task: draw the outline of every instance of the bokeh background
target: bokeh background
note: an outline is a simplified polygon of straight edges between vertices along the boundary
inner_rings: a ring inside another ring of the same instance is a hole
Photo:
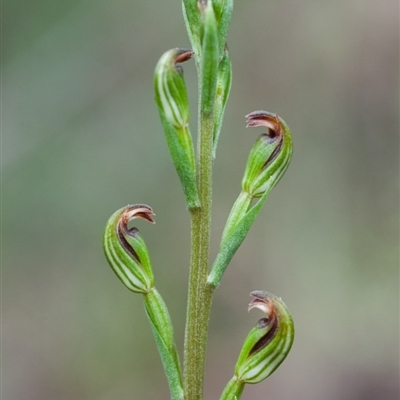
[[[100,243],[106,219],[117,209],[129,203],[148,203],[156,212],[157,225],[139,224],[152,256],[157,285],[169,307],[175,325],[177,345],[182,352],[189,256],[189,221],[180,187],[169,156],[153,100],[153,72],[157,60],[166,49],[189,46],[179,1],[89,0],[4,0],[3,5],[3,181],[2,188],[3,266],[3,400],[95,400],[168,399],[167,385],[140,298],[123,287],[106,264]],[[234,77],[215,166],[214,182],[212,259],[216,253],[226,217],[237,195],[248,152],[261,130],[245,130],[245,114],[258,109],[278,112],[290,125],[294,138],[294,155],[291,166],[275,190],[229,268],[214,300],[207,363],[205,399],[217,399],[231,374],[244,337],[262,315],[259,311],[246,312],[250,291],[262,288],[282,297],[293,313],[297,337],[289,357],[266,382],[245,388],[244,400],[396,400],[399,395],[399,236],[398,145],[399,75],[398,2],[369,0],[306,1],[284,0],[236,1],[229,39]],[[184,66],[192,108],[192,132],[196,130],[196,76],[193,62]]]

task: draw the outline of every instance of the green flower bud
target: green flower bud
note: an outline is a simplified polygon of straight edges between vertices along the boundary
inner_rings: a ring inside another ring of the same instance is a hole
[[[196,179],[194,150],[191,136],[189,128],[189,108],[186,88],[183,76],[183,70],[179,63],[189,60],[193,54],[192,50],[178,49],[173,49],[166,52],[159,61],[156,67],[154,79],[155,97],[169,150],[184,191],[188,208],[191,209],[199,207],[199,203]]]
[[[200,104],[201,110],[203,114],[209,114],[213,113],[216,99],[216,92],[220,55],[218,37],[218,28],[212,1],[199,1],[199,8],[203,17],[203,28],[204,28],[202,40],[202,64],[201,68],[202,74],[201,97]]]
[[[238,380],[247,383],[259,383],[273,373],[279,366],[287,356],[291,348],[294,337],[294,324],[290,313],[286,306],[281,299],[265,291],[253,291],[250,295],[254,298],[249,305],[249,311],[254,308],[258,308],[266,314],[266,318],[260,319],[257,324],[251,331],[245,340],[235,368],[235,374]]]
[[[215,116],[214,126],[213,145],[213,157],[215,158],[217,146],[222,125],[224,113],[226,105],[229,95],[231,87],[232,77],[232,67],[227,46],[224,51],[223,56],[220,62],[218,69],[218,74],[216,91],[215,106],[214,110]]]
[[[215,14],[216,25],[218,30],[219,52],[221,57],[226,44],[229,27],[231,22],[233,7],[233,0],[183,0],[183,13],[186,26],[192,47],[199,58],[202,53],[202,45],[204,37],[204,28],[205,22],[204,15],[204,11],[207,6],[212,7]]]
[[[261,197],[266,191],[270,191],[277,183],[286,170],[290,162],[292,151],[292,141],[290,131],[285,122],[275,114],[263,111],[256,111],[247,115],[248,120],[247,127],[252,127],[265,126],[269,128],[269,132],[261,135],[257,140],[253,148],[250,153],[242,182],[242,190],[254,197]]]
[[[233,7],[233,0],[213,0],[214,10],[218,27],[218,37],[220,48],[220,53],[223,54],[223,51],[226,44],[229,27],[231,22]]]
[[[168,122],[174,127],[178,129],[184,128],[188,125],[189,119],[189,108],[186,88],[183,76],[183,69],[179,64],[192,58],[193,52],[192,50],[174,48],[164,53],[156,66],[154,83],[155,87],[155,96],[156,102],[159,108],[164,114]]]
[[[125,207],[115,212],[108,221],[104,232],[103,241],[103,247],[106,258],[114,272],[124,285],[130,290],[137,293],[148,293],[154,285],[154,277],[147,248],[142,237],[137,228],[128,228],[128,223],[132,220],[138,218],[144,219],[151,223],[154,223],[152,209],[146,205],[139,204]]]
[[[183,8],[183,14],[187,30],[191,45],[195,52],[197,57],[199,57],[201,53],[201,41],[202,25],[201,14],[199,10],[198,4],[198,0],[183,0],[182,4]]]

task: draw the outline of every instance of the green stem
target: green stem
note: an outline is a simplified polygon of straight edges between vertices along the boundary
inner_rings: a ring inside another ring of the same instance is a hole
[[[186,324],[184,354],[184,380],[185,400],[202,400],[205,355],[208,327],[212,298],[212,291],[207,284],[210,236],[211,216],[212,170],[213,124],[213,115],[200,110],[199,115],[198,162],[198,186],[201,208],[191,210],[191,261],[189,279],[188,306]]]
[[[241,397],[245,384],[237,379],[235,375],[228,383],[225,388],[220,398],[220,400],[239,400]]]
[[[202,40],[202,53],[196,55],[196,63],[198,75],[199,101],[199,114],[197,154],[197,184],[200,203],[200,208],[191,209],[191,261],[189,277],[188,307],[187,312],[184,355],[184,386],[185,400],[202,400],[206,346],[210,312],[212,299],[212,287],[207,285],[211,219],[213,144],[215,114],[215,104],[219,58],[218,31],[212,2],[198,2],[202,15],[202,22],[204,30]]]

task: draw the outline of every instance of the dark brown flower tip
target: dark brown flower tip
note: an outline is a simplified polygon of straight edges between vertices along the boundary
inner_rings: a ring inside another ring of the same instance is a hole
[[[253,298],[248,307],[248,312],[254,308],[258,308],[265,313],[268,320],[274,319],[276,316],[276,309],[272,297],[268,292],[262,291],[254,291],[250,293]]]
[[[121,216],[121,222],[125,229],[128,223],[132,220],[138,218],[143,219],[149,222],[155,224],[155,220],[151,217],[155,215],[151,207],[143,204],[138,204],[134,205],[128,205],[123,212]]]
[[[260,110],[249,113],[250,114],[246,115],[247,123],[246,127],[255,127],[264,126],[268,127],[271,132],[275,135],[281,136],[282,131],[282,127],[281,122],[277,114],[261,110]]]
[[[143,204],[137,204],[135,205],[129,205],[123,210],[117,225],[117,233],[121,244],[128,253],[137,261],[139,261],[138,255],[131,245],[129,244],[124,235],[128,235],[134,237],[139,233],[138,229],[134,227],[128,230],[128,224],[131,220],[139,218],[147,221],[154,224],[155,220],[151,217],[155,215],[151,207]]]
[[[254,291],[250,293],[253,298],[248,307],[248,311],[254,308],[258,308],[266,314],[266,318],[263,318],[258,321],[258,326],[261,330],[269,326],[270,328],[265,336],[264,336],[255,344],[251,350],[250,355],[254,354],[265,347],[273,338],[277,330],[278,326],[277,310],[273,302],[273,297],[270,293],[263,291]]]
[[[177,49],[177,53],[174,60],[175,64],[177,64],[185,62],[189,60],[193,57],[194,53],[191,49]]]

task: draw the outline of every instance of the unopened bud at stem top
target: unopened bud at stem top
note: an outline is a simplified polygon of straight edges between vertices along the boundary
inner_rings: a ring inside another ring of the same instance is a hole
[[[233,7],[233,0],[213,0],[213,4],[217,23],[218,27],[218,39],[220,47],[220,53],[222,57],[224,49],[226,45],[228,32],[232,17]]]
[[[211,1],[199,2],[199,8],[202,15],[203,25],[202,45],[201,66],[201,77],[202,81],[200,86],[201,88],[200,101],[201,113],[206,114],[212,114],[214,111],[218,74],[218,70],[220,57],[218,35],[218,29],[213,4]]]

